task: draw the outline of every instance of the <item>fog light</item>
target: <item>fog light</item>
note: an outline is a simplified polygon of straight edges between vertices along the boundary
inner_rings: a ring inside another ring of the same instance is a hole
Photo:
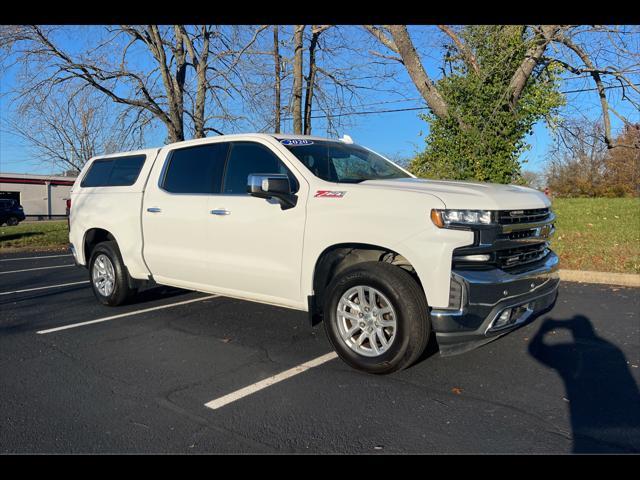
[[[511,313],[512,309],[507,307],[493,323],[492,329],[495,329],[503,327],[509,324],[510,322]]]
[[[489,254],[476,254],[474,255],[469,255],[457,256],[456,255],[455,260],[462,261],[483,262],[489,261],[491,257],[490,256]]]

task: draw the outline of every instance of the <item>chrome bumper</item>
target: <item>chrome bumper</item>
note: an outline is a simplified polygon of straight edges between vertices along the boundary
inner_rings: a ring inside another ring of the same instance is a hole
[[[432,323],[442,356],[451,355],[467,351],[489,342],[521,326],[548,309],[555,303],[559,282],[557,254],[550,252],[541,264],[530,270],[518,273],[510,273],[499,269],[487,270],[452,270],[452,280],[461,286],[461,304],[459,310],[432,309],[430,313]]]

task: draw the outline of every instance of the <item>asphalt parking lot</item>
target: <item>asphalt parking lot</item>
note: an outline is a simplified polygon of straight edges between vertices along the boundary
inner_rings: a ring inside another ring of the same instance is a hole
[[[373,376],[355,371],[334,357],[321,324],[310,328],[305,313],[221,297],[161,287],[146,291],[129,305],[113,308],[102,306],[93,298],[86,270],[73,266],[72,257],[59,254],[11,254],[0,258],[0,452],[77,453],[147,452],[270,453],[360,452],[365,453],[497,453],[640,452],[640,289],[564,282],[555,308],[528,325],[481,348],[459,356],[442,358],[432,344],[426,357],[409,369],[389,376]]]

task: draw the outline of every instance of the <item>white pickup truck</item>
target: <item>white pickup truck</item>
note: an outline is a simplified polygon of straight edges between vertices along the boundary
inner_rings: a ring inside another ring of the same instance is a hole
[[[346,137],[336,140],[309,136],[241,134],[181,142],[158,148],[92,158],[85,166],[71,191],[70,240],[76,263],[88,267],[95,297],[105,305],[120,305],[146,285],[161,284],[281,306],[308,312],[312,323],[323,320],[328,337],[341,358],[352,367],[373,373],[388,373],[410,366],[423,352],[433,332],[442,355],[459,353],[487,342],[519,326],[555,302],[558,286],[558,258],[547,246],[554,229],[554,215],[545,194],[521,186],[418,179],[399,166]]]

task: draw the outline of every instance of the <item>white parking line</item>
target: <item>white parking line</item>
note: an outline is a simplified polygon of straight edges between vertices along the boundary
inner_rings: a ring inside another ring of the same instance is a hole
[[[58,255],[42,256],[24,257],[16,258],[0,259],[0,262],[12,261],[27,260],[37,259],[54,258],[72,256],[72,254],[62,254]]]
[[[87,280],[85,281],[73,282],[69,283],[53,285],[20,290],[5,292],[0,292],[0,296],[3,295],[7,295],[11,294],[28,292],[33,291],[47,289],[55,288],[59,288],[67,286],[89,283],[91,281]]]
[[[163,305],[149,308],[126,313],[111,316],[89,321],[67,325],[59,327],[38,331],[35,333],[40,334],[46,334],[69,329],[75,328],[92,324],[104,322],[121,318],[149,312],[173,307],[187,304],[201,301],[217,297],[220,295],[209,295],[211,296],[202,297],[166,305]]]
[[[334,351],[312,360],[258,382],[211,401],[205,404],[206,407],[215,410],[265,388],[304,372],[310,369],[318,366],[336,358],[337,355]]]
[[[70,264],[66,265],[54,266],[40,267],[27,269],[17,270],[12,271],[0,272],[0,275],[5,274],[17,273],[31,271],[50,269],[58,268],[71,267],[75,266],[75,264]]]

